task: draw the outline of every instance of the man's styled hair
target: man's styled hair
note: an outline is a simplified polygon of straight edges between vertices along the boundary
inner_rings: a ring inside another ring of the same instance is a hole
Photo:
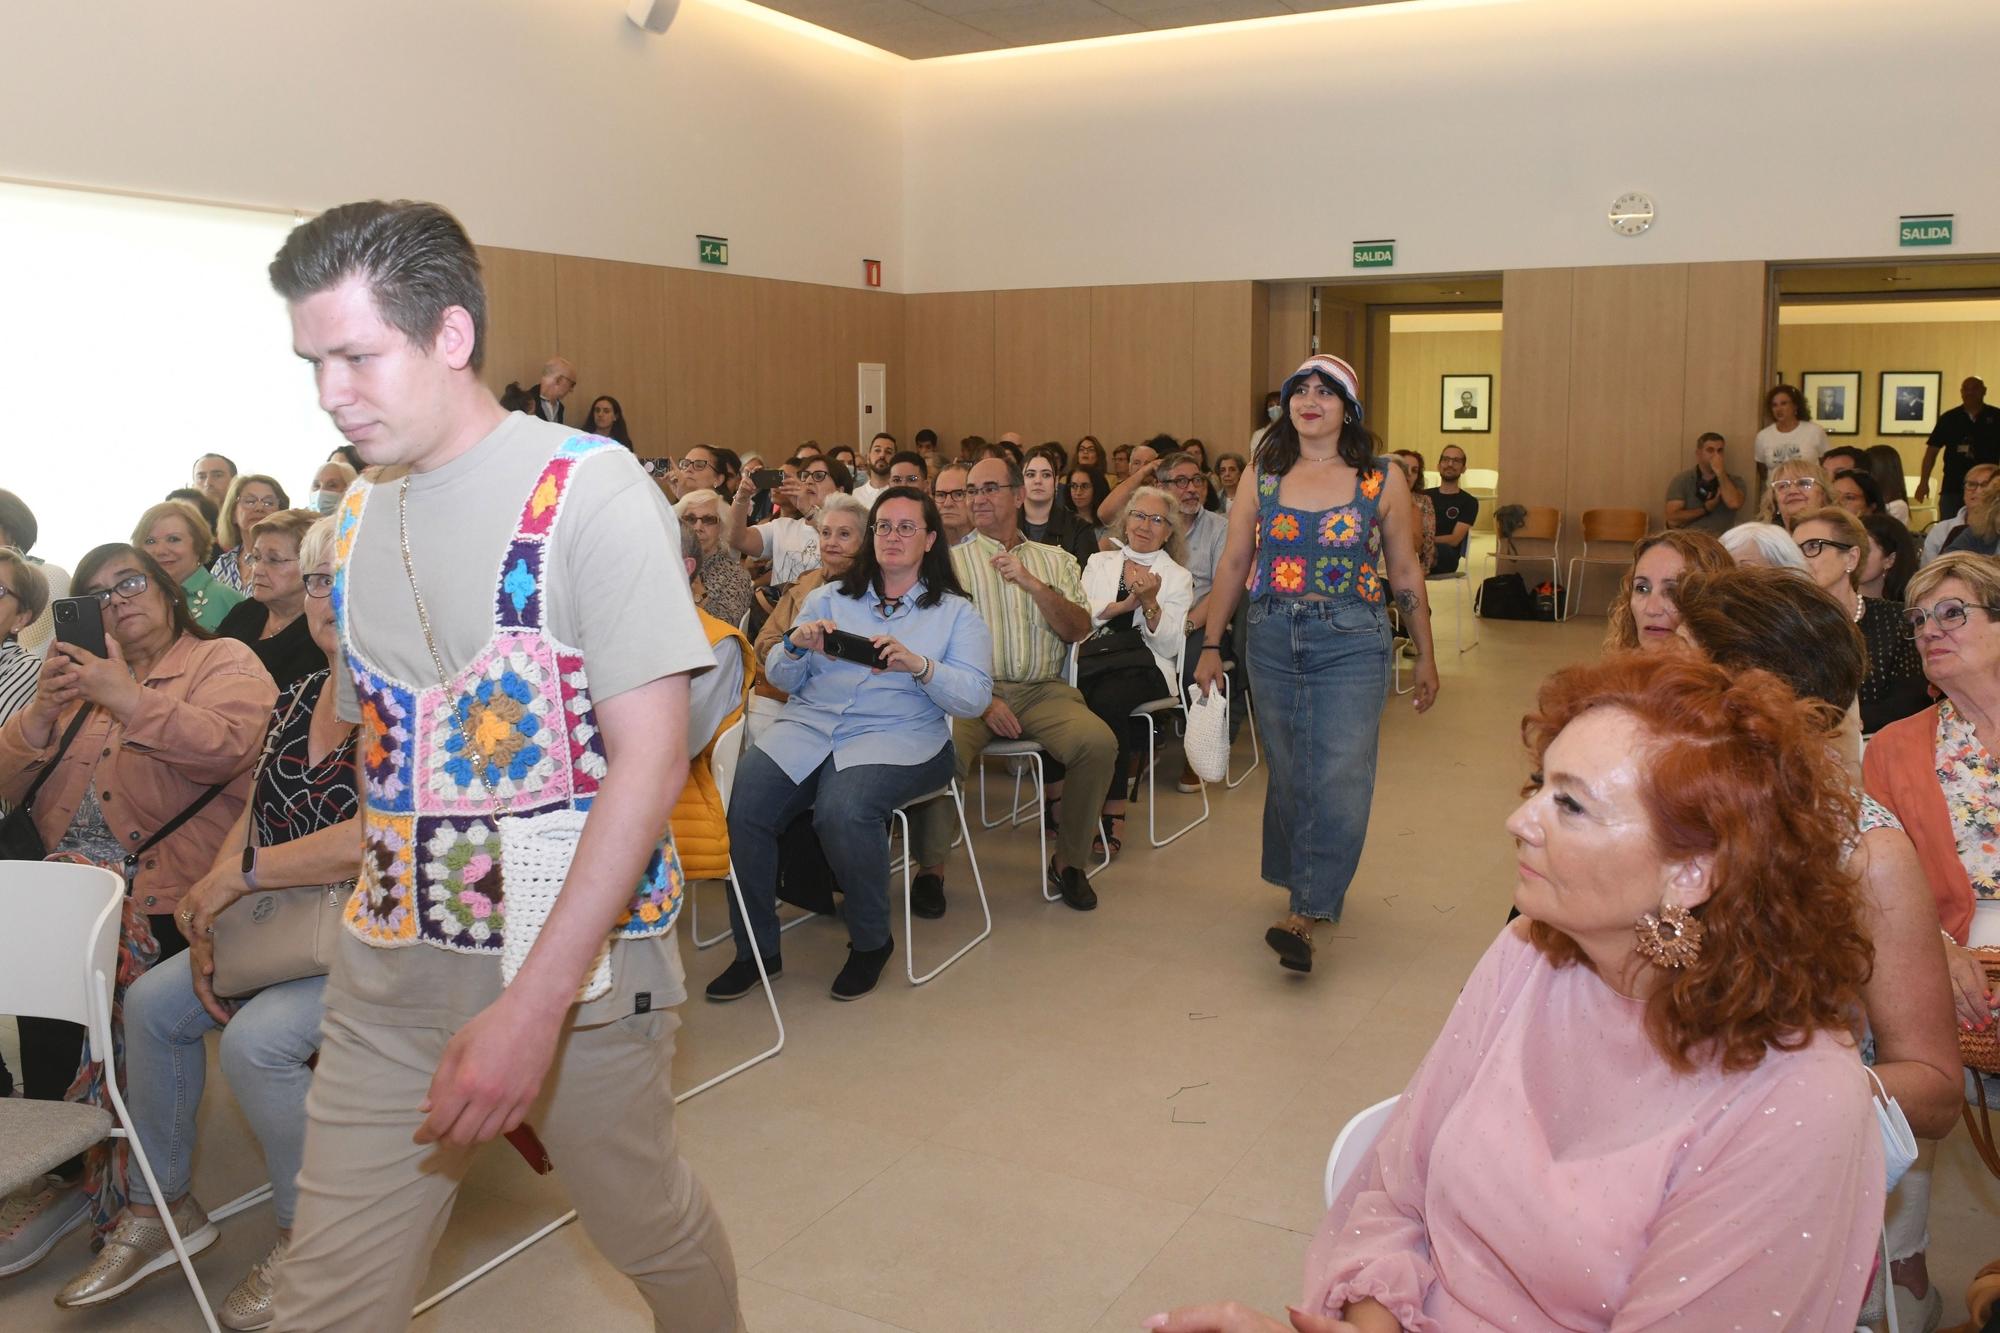
[[[444,209],[431,203],[380,200],[340,205],[294,228],[268,268],[273,287],[286,301],[295,304],[357,276],[366,281],[381,317],[416,346],[428,346],[435,338],[448,308],[463,307],[471,319],[475,336],[469,367],[476,372],[484,365],[487,301],[476,250],[460,223]]]
[[[1726,443],[1725,437],[1719,433],[1711,431],[1701,433],[1696,442],[1697,450],[1711,440]]]

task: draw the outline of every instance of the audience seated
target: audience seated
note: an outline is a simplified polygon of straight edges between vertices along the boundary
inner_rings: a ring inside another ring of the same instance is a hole
[[[993,700],[992,645],[986,626],[961,587],[934,503],[912,488],[890,488],[874,504],[871,539],[841,579],[808,593],[797,621],[764,661],[769,678],[790,695],[782,716],[765,729],[740,765],[729,813],[731,846],[750,921],[731,905],[737,958],[706,987],[710,1000],[736,999],[759,984],[751,940],[773,976],[782,972],[776,902],[779,835],[793,819],[810,808],[815,831],[845,895],[843,916],[850,938],[849,959],[832,984],[832,998],[848,1001],[871,992],[894,948],[888,907],[889,853],[887,823],[891,812],[947,784],[954,770],[951,717],[977,717]],[[859,635],[874,643],[882,664],[877,668],[828,655],[826,636],[834,630]]]
[[[1455,573],[1466,560],[1472,527],[1478,521],[1479,499],[1463,490],[1459,484],[1467,465],[1467,456],[1462,448],[1454,444],[1443,447],[1439,456],[1439,485],[1427,491],[1434,508],[1436,528],[1436,561],[1426,571],[1429,576],[1439,577]]]
[[[1882,1142],[1848,1025],[1869,974],[1870,951],[1844,862],[1856,820],[1853,791],[1815,723],[1781,681],[1675,655],[1621,654],[1551,676],[1524,728],[1536,763],[1528,798],[1507,822],[1518,849],[1517,919],[1489,948],[1361,1167],[1335,1200],[1308,1254],[1302,1310],[1311,1328],[1406,1329],[1733,1327],[1852,1329],[1878,1241],[1885,1180]],[[1270,1321],[1222,1324],[1214,1307],[1155,1317],[1147,1328],[1280,1330]]]
[[[1744,523],[1728,530],[1718,539],[1739,567],[1769,567],[1790,569],[1800,573],[1808,573],[1804,557],[1786,528],[1772,523]]]
[[[915,488],[921,491],[928,491],[930,468],[925,458],[917,452],[904,450],[896,452],[891,458],[889,470],[889,485]]]
[[[1627,569],[1609,611],[1605,650],[1639,649],[1650,652],[1674,646],[1681,615],[1675,597],[1677,584],[1691,572],[1707,572],[1734,567],[1735,561],[1723,544],[1705,530],[1684,526],[1651,535],[1634,544],[1634,560]]]
[[[216,1312],[225,1329],[257,1329],[270,1324],[276,1274],[290,1237],[306,1120],[304,1103],[312,1075],[307,1063],[318,1049],[324,975],[278,982],[242,1000],[217,999],[210,982],[214,965],[209,933],[217,916],[252,892],[350,882],[361,855],[353,725],[338,718],[330,673],[341,668],[331,600],[334,521],[323,517],[308,530],[298,559],[307,572],[305,615],[321,666],[280,693],[244,810],[222,839],[209,868],[181,900],[177,919],[190,947],[146,972],[128,991],[124,1007],[126,1102],[189,1252],[206,1250],[219,1236],[190,1190],[207,1064],[204,1036],[219,1027],[221,1067],[265,1157],[278,1236],[276,1245],[241,1279]],[[91,1263],[55,1297],[59,1307],[86,1308],[110,1302],[151,1274],[175,1267],[175,1257],[159,1221],[160,1205],[139,1175],[129,1181],[130,1204]]]
[[[1141,485],[1153,484],[1162,458],[1171,453],[1180,452],[1179,442],[1172,436],[1162,433],[1133,448],[1128,456],[1128,467],[1114,485],[1110,494],[1099,506],[1098,521],[1113,526],[1131,493]],[[1197,458],[1197,469],[1206,472]]]
[[[946,546],[954,546],[965,539],[972,531],[965,490],[969,474],[969,463],[949,462],[939,468],[933,479],[931,493],[940,513]]]
[[[913,438],[913,448],[924,461],[927,475],[933,477],[944,460],[940,454],[938,435],[933,429],[925,428],[919,430]]]
[[[2000,748],[2000,628],[2000,566],[1981,556],[1948,554],[1915,574],[1906,591],[1908,632],[1914,634],[1927,678],[1945,696],[1934,706],[1885,727],[1868,745],[1862,762],[1867,792],[1897,817],[1913,843],[1942,924],[1956,1019],[1962,1028],[1990,1031],[2000,1004],[1967,949],[2000,947],[2000,818],[2000,778],[1990,756]],[[1903,1327],[1924,1327],[1909,1317],[1915,1301],[1936,1309],[1923,1259],[1930,1169],[1927,1152],[1906,1178],[1918,1192],[1902,1201],[1911,1217],[1891,1217],[1889,1243]]]
[[[1810,412],[1800,391],[1790,384],[1779,384],[1767,391],[1765,398],[1765,415],[1768,423],[1757,434],[1754,445],[1754,458],[1760,487],[1776,476],[1779,466],[1791,462],[1802,462],[1817,469],[1829,442],[1824,430],[1810,419]]]
[[[1945,553],[1959,552],[1988,556],[2000,555],[2000,486],[1991,477],[1985,486],[1979,488],[1977,501],[1971,500],[1972,488],[1968,483],[1966,506],[1961,512],[1965,523],[1946,541],[1943,549]]]
[[[189,888],[206,874],[249,795],[249,776],[277,694],[269,676],[245,645],[212,637],[193,622],[177,587],[148,555],[127,544],[109,544],[86,553],[75,574],[78,595],[96,595],[103,604],[108,657],[56,643],[42,668],[34,700],[0,725],[0,801],[19,803],[43,768],[50,774],[32,803],[32,822],[51,858],[92,862],[122,874],[131,886],[120,952],[141,967],[182,951],[186,942],[173,913]],[[18,1266],[80,1223],[91,1203],[73,1187],[81,1168],[74,1162],[7,1203],[14,1231],[0,1246],[0,1272]],[[60,1101],[79,1080],[83,1028],[49,1019],[19,1018],[26,1096]],[[106,1223],[122,1202],[115,1173],[92,1172],[100,1221]],[[153,838],[186,811],[189,817],[165,837]]]
[[[1102,444],[1096,436],[1086,434],[1079,439],[1074,449],[1070,467],[1071,473],[1088,468],[1095,468],[1102,472],[1107,462]]]
[[[761,459],[752,458],[732,471],[729,465],[735,456],[729,452],[702,443],[689,448],[667,474],[669,494],[675,498],[700,490],[713,490],[720,494],[733,497],[744,473],[762,467]]]
[[[1961,507],[1948,518],[1942,518],[1925,532],[1922,553],[1922,563],[1928,563],[1938,557],[1952,538],[1965,527],[1968,515],[1965,511],[1976,502],[1996,475],[2000,475],[2000,465],[1980,464],[1969,469],[1962,478]]]
[[[248,532],[263,518],[290,507],[288,496],[276,479],[260,474],[244,474],[233,478],[221,507],[221,517],[216,532],[218,551],[210,567],[211,573],[226,586],[237,591],[248,592],[248,571],[244,564]]]
[[[1100,470],[1095,467],[1078,464],[1067,473],[1067,483],[1059,500],[1070,514],[1089,527],[1097,542],[1097,549],[1102,550],[1110,529],[1095,520],[1095,516],[1110,492],[1110,485]]]
[[[1868,553],[1861,570],[1861,591],[1863,595],[1900,603],[1907,583],[1919,565],[1918,548],[1907,527],[1887,512],[1863,518],[1862,525],[1869,537]]]
[[[1868,462],[1865,451],[1854,445],[1836,445],[1826,449],[1818,460],[1823,479],[1829,484],[1839,472],[1850,469],[1867,470]]]
[[[1122,829],[1148,723],[1130,716],[1140,704],[1177,697],[1181,682],[1176,657],[1185,647],[1189,611],[1195,600],[1179,512],[1175,497],[1159,487],[1143,486],[1132,492],[1116,525],[1115,548],[1089,556],[1080,577],[1094,632],[1079,645],[1077,684],[1088,707],[1116,738],[1117,752],[1111,782],[1102,807],[1105,845],[1114,857],[1122,848]],[[1192,465],[1187,455],[1169,455]]]
[[[1700,434],[1695,445],[1695,465],[1669,482],[1665,505],[1665,524],[1670,528],[1701,530],[1714,536],[1734,525],[1748,493],[1741,478],[1726,469],[1726,439],[1718,433],[1711,431]]]
[[[797,620],[798,610],[807,595],[827,581],[837,581],[845,575],[868,540],[868,511],[852,495],[832,495],[822,504],[817,518],[820,564],[789,585],[759,629],[754,643],[753,656],[756,674],[756,693],[783,703],[786,694],[770,681],[764,667],[772,649]]]
[[[616,398],[606,395],[602,395],[593,400],[584,427],[592,434],[613,440],[632,450],[634,445],[621,405]]]
[[[1874,480],[1881,500],[1883,511],[1907,525],[1910,519],[1909,500],[1906,477],[1901,453],[1893,445],[1877,444],[1867,448],[1865,468]]]
[[[168,492],[162,499],[180,501],[193,505],[200,514],[212,535],[219,519],[220,509],[216,501],[205,492],[192,488],[177,488]]]
[[[1235,493],[1239,479],[1247,464],[1244,456],[1234,452],[1223,452],[1216,457],[1214,472],[1217,484],[1213,489],[1218,492],[1221,510],[1227,510]],[[1424,478],[1420,475],[1415,484],[1420,489]]]
[[[1801,515],[1829,506],[1833,503],[1817,463],[1803,459],[1793,459],[1777,465],[1773,470],[1760,502],[1758,522],[1779,524],[1789,530]]]
[[[47,585],[47,602],[70,595],[71,578],[67,570],[31,555],[39,533],[39,526],[31,509],[13,492],[0,489],[0,545],[14,549],[41,573]],[[42,614],[16,635],[20,648],[38,657],[45,657],[54,636],[52,616],[45,602]]]
[[[166,574],[178,583],[193,620],[205,630],[216,631],[230,610],[245,600],[245,594],[223,584],[207,568],[215,552],[212,535],[191,506],[184,502],[167,500],[146,509],[135,527],[131,542],[149,554]]]
[[[0,546],[0,724],[33,699],[43,661],[21,645],[18,635],[41,617],[49,602],[48,583],[40,568],[13,547]]]
[[[696,560],[690,579],[699,611],[734,628],[742,625],[751,607],[752,583],[732,542],[731,525],[735,511],[716,490],[688,490],[673,506],[677,515],[691,527],[697,541],[683,549],[683,554]]]
[[[1417,539],[1417,550],[1420,566],[1429,572],[1436,560],[1436,515],[1432,498],[1424,489],[1425,464],[1421,454],[1412,450],[1393,450],[1390,455],[1398,461],[1411,492],[1412,526]]]
[[[891,473],[894,458],[901,451],[896,436],[883,432],[872,437],[850,492],[864,505],[871,505],[877,496],[893,484]],[[853,451],[849,450],[841,459],[852,471],[856,471]]]
[[[738,552],[771,563],[770,583],[775,587],[787,585],[818,564],[817,536],[811,521],[824,499],[838,490],[846,490],[847,474],[836,461],[799,455],[783,463],[784,482],[776,490],[776,515],[765,523],[749,524],[748,511],[757,488],[753,474],[745,474],[735,493],[730,537]]]
[[[1833,504],[1860,518],[1884,512],[1879,489],[1873,476],[1864,470],[1850,468],[1836,471],[1825,483]]]
[[[321,668],[323,658],[314,642],[309,622],[304,617],[306,598],[299,553],[302,539],[320,516],[309,510],[286,510],[260,520],[249,531],[249,549],[243,560],[247,568],[250,599],[231,608],[219,623],[216,634],[248,644],[282,691]]]
[[[1921,659],[1905,628],[1900,605],[1859,594],[1861,564],[1869,544],[1861,523],[1843,508],[1827,507],[1798,519],[1792,529],[1813,581],[1833,596],[1860,628],[1866,642],[1868,670],[1859,691],[1862,734],[1867,737],[1893,721],[1927,709],[1930,699]]]
[[[1068,552],[1081,566],[1099,551],[1098,531],[1095,523],[1082,521],[1057,499],[1058,481],[1067,471],[1060,446],[1041,445],[1028,454],[1021,468],[1022,480],[1018,525],[1028,540],[1058,547]]]
[[[191,485],[209,498],[211,505],[220,508],[224,503],[230,487],[238,474],[238,469],[233,460],[220,454],[208,453],[200,456],[194,461],[191,472]]]
[[[721,732],[744,716],[752,691],[751,645],[736,625],[697,605],[697,616],[715,656],[716,668],[690,676],[687,745],[690,770],[671,817],[672,835],[686,880],[724,880],[730,873],[730,848],[723,797],[713,771],[714,745]],[[683,513],[678,522],[680,549],[691,582],[695,577],[701,557],[697,555],[701,539],[694,523]]]
[[[307,507],[322,515],[330,515],[334,513],[346,491],[359,474],[357,469],[343,459],[330,458],[317,469],[312,480],[310,503]]]
[[[367,467],[357,447],[344,443],[334,447],[327,456],[327,461],[339,461],[347,464],[357,476]]]
[[[1118,742],[1064,677],[1069,645],[1081,641],[1092,629],[1076,561],[1066,551],[1025,540],[1017,521],[1021,472],[1004,459],[987,458],[972,466],[967,492],[974,533],[950,550],[953,568],[987,626],[993,640],[993,699],[980,718],[961,718],[953,728],[957,778],[963,782],[992,737],[1037,741],[1067,773],[1067,787],[1048,875],[1065,903],[1080,912],[1095,909],[1097,898],[1085,875],[1098,810],[1111,782]],[[914,831],[921,874],[916,902],[920,914],[936,918],[946,910],[942,869],[956,827],[948,803],[935,801],[918,813]]]
[[[1129,444],[1120,444],[1111,451],[1111,465],[1107,473],[1108,479],[1115,483],[1124,479],[1129,473],[1131,466],[1131,455],[1134,447]]]

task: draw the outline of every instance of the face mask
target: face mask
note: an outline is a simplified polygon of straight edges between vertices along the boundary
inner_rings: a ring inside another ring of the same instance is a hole
[[[1267,407],[1267,416],[1270,421],[1274,422],[1279,419],[1282,409],[1280,405],[1271,405]]]
[[[1883,1144],[1887,1190],[1893,1192],[1904,1175],[1916,1161],[1918,1150],[1916,1139],[1900,1106],[1888,1093],[1873,1069],[1863,1066],[1880,1093],[1872,1102]]]
[[[334,513],[342,498],[344,492],[336,490],[320,490],[315,493],[313,508],[319,513],[324,515]]]

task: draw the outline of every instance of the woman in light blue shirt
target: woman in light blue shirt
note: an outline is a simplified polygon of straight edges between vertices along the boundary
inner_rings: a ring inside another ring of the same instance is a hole
[[[887,825],[891,812],[947,785],[954,771],[950,718],[980,716],[991,701],[991,638],[952,570],[940,516],[932,500],[914,487],[890,487],[876,499],[870,517],[871,539],[846,575],[809,593],[790,632],[768,652],[766,674],[790,698],[783,712],[745,753],[731,794],[729,823],[733,863],[751,919],[747,924],[731,906],[737,957],[705,990],[710,1001],[737,999],[759,985],[751,939],[773,977],[782,970],[776,900],[779,836],[798,815],[811,809],[816,832],[843,893],[851,955],[830,990],[834,999],[852,1000],[871,991],[893,950],[888,911],[889,855]],[[883,665],[872,668],[825,652],[830,630],[858,635],[876,645]]]

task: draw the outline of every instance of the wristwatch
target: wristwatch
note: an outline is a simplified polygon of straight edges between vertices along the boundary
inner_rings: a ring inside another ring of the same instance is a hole
[[[257,848],[253,845],[248,845],[244,848],[241,864],[241,876],[247,886],[253,890],[258,888],[256,880],[256,868]]]

